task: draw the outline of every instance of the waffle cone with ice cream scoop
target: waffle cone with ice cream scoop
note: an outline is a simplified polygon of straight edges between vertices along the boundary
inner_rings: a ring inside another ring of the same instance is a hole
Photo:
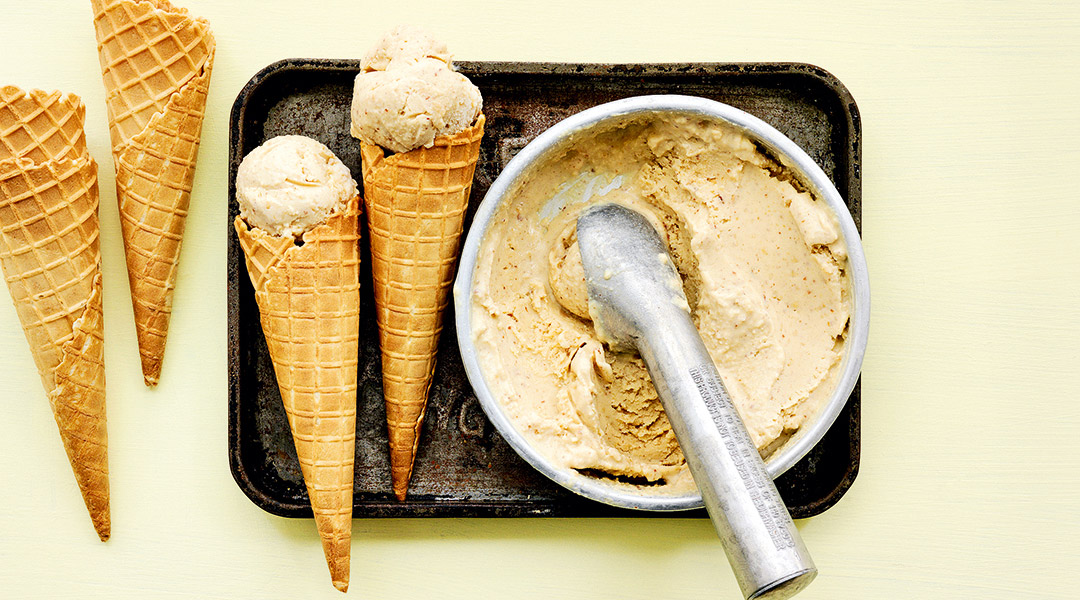
[[[91,0],[107,104],[116,176],[116,187],[143,374],[146,385],[156,385],[160,377],[182,238],[190,199],[216,42],[207,22],[164,0]]]
[[[68,458],[97,534],[103,542],[111,534],[107,447],[98,210],[97,166],[87,151],[83,129],[85,108],[78,96],[38,90],[27,92],[12,86],[0,88],[0,264],[54,414]]]
[[[361,140],[362,169],[382,361],[383,389],[387,414],[393,492],[400,501],[405,498],[413,468],[435,366],[437,346],[460,248],[459,244],[484,128],[480,92],[463,76],[453,71],[446,47],[421,30],[400,27],[390,32],[364,59],[363,71],[356,79],[352,110],[352,134]]]
[[[338,589],[346,592],[349,580],[359,327],[359,236],[360,200],[347,168],[321,143],[298,136],[276,137],[248,155],[237,171],[237,197],[241,210],[234,222],[260,313],[260,319],[333,584]]]

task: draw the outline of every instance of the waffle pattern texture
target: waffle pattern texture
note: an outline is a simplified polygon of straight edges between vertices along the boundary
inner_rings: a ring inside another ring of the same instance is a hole
[[[334,586],[344,592],[348,587],[351,531],[359,327],[359,226],[360,200],[354,196],[344,212],[333,214],[322,224],[304,234],[301,246],[290,236],[273,236],[258,228],[250,228],[239,215],[234,222],[260,312],[261,323],[324,550]]]
[[[0,264],[54,414],[63,443],[94,526],[102,542],[110,537],[110,525],[100,260],[99,242],[97,166],[87,151],[83,129],[86,108],[76,95],[6,87],[0,88]]]
[[[146,385],[156,385],[160,376],[183,231],[188,210],[215,48],[209,24],[164,0],[91,0],[109,119],[116,178],[116,188],[143,373]]]
[[[362,166],[374,288],[382,358],[383,388],[387,414],[393,491],[400,500],[405,498],[413,467],[435,365],[436,350],[459,252],[459,242],[484,128],[483,114],[472,127],[452,136],[437,137],[432,147],[387,156],[383,147],[362,143]]]

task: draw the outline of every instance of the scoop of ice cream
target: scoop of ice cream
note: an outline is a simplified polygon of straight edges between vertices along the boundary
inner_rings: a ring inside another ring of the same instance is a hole
[[[381,146],[393,152],[404,152],[421,147],[430,147],[438,136],[455,134],[473,125],[482,109],[482,98],[478,89],[464,76],[452,70],[446,48],[424,34],[403,34],[395,36],[394,30],[364,59],[362,72],[355,79],[351,116],[351,134],[363,142]]]
[[[391,63],[400,64],[418,61],[425,58],[436,59],[452,67],[452,56],[444,43],[438,41],[423,29],[411,26],[399,26],[386,34],[368,53],[361,61],[361,69],[366,72],[387,70]]]
[[[236,194],[241,216],[250,225],[273,235],[298,237],[322,223],[330,215],[358,194],[357,186],[349,170],[328,147],[313,139],[304,136],[289,135],[272,138],[247,155],[237,169]]]
[[[590,320],[587,289],[580,250],[576,238],[576,221],[566,227],[553,245],[549,255],[549,284],[554,298],[566,310],[582,319]]]
[[[553,243],[548,256],[548,282],[553,296],[559,305],[572,314],[587,321],[591,320],[588,295],[580,249],[577,243],[576,220],[565,227]],[[685,235],[685,228],[665,215],[661,206],[638,206],[637,211],[644,216],[663,237],[669,248],[670,258],[683,279],[683,285],[688,298],[693,294],[692,306],[697,305],[696,284],[693,276],[697,268],[696,263],[692,265],[682,257],[694,255],[689,251],[689,242]],[[634,207],[635,199],[617,190],[604,195],[604,201],[617,203],[630,207]]]

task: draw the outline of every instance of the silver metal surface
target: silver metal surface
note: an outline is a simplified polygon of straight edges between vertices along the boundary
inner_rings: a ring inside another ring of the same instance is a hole
[[[744,425],[691,318],[682,282],[659,234],[644,216],[618,204],[601,204],[585,209],[578,219],[578,245],[589,295],[589,312],[597,332],[612,349],[635,350],[642,356],[689,467],[745,598],[790,598],[818,573],[787,509]]]
[[[474,280],[480,246],[500,206],[512,199],[514,193],[537,167],[562,156],[577,140],[610,130],[635,119],[658,114],[683,115],[725,123],[743,132],[777,159],[794,178],[834,213],[848,251],[847,271],[851,282],[851,315],[838,382],[826,406],[800,429],[796,437],[766,460],[768,475],[775,478],[796,463],[820,440],[839,414],[857,382],[867,342],[870,311],[870,292],[867,268],[857,229],[843,199],[818,165],[792,141],[760,119],[731,106],[703,98],[674,95],[658,95],[627,98],[582,111],[554,125],[531,142],[510,161],[488,191],[476,213],[465,242],[454,288],[457,337],[465,369],[485,413],[509,444],[531,465],[560,485],[592,499],[625,508],[666,511],[694,509],[704,506],[700,493],[675,494],[630,489],[554,465],[534,448],[516,428],[492,393],[478,359],[472,336],[472,321]]]
[[[577,220],[577,236],[589,300],[589,312],[596,330],[610,347],[637,351],[645,363],[745,598],[788,598],[809,583],[818,572],[693,323],[681,280],[660,236],[642,214],[615,204],[601,204],[586,209]]]

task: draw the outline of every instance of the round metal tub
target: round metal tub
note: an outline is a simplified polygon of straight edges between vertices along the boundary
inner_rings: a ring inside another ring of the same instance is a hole
[[[681,114],[724,122],[743,132],[783,166],[807,191],[830,207],[835,215],[848,253],[851,313],[839,376],[828,402],[783,445],[766,460],[768,471],[775,478],[791,467],[815,445],[830,427],[848,399],[858,379],[866,347],[870,310],[870,294],[867,267],[858,232],[844,201],[819,166],[797,145],[765,122],[734,107],[703,98],[674,95],[634,97],[597,106],[563,120],[541,134],[513,158],[490,188],[478,209],[464,245],[454,290],[457,337],[466,372],[485,412],[501,434],[522,458],[558,484],[589,498],[619,507],[663,511],[694,509],[702,506],[701,496],[697,492],[678,495],[645,489],[635,490],[552,464],[517,431],[491,392],[476,354],[472,336],[472,303],[474,275],[478,254],[489,225],[499,207],[536,166],[561,155],[578,139],[648,114],[664,113]]]

